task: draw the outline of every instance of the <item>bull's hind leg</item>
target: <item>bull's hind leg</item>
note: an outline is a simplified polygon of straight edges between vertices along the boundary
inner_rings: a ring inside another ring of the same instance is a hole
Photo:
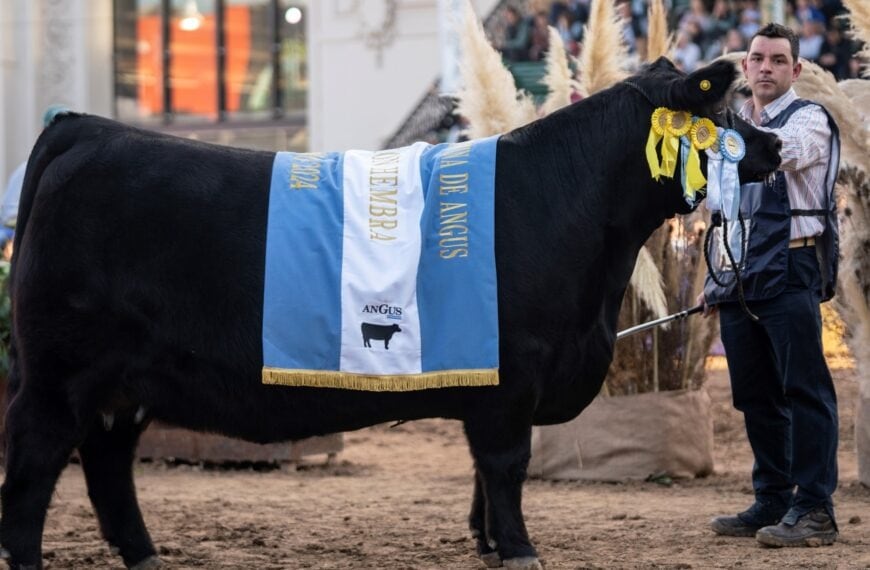
[[[476,546],[477,554],[488,568],[497,568],[502,566],[502,562],[497,552],[489,546],[486,531],[486,500],[483,491],[480,474],[475,470],[475,480],[471,511],[469,518],[469,526],[472,536],[476,542]]]
[[[521,570],[532,570],[541,568],[536,551],[529,539],[524,522],[521,503],[522,490],[530,455],[531,428],[529,424],[518,420],[511,422],[489,416],[465,421],[465,427],[482,492],[485,531],[487,546],[498,554],[506,568]],[[480,510],[480,497],[476,497],[472,517]]]
[[[140,569],[155,568],[161,565],[142,517],[136,496],[132,467],[135,456],[135,449],[143,426],[135,422],[131,415],[119,416],[112,423],[100,421],[93,427],[79,448],[89,496],[98,518],[102,534],[112,548],[117,550],[122,557],[126,566]]]
[[[2,517],[0,521],[0,542],[12,569],[41,568],[41,544],[46,514],[55,485],[73,450],[77,431],[74,417],[62,398],[47,392],[39,392],[21,387],[9,406],[6,416],[6,471],[4,483],[0,489],[0,501],[2,505]]]

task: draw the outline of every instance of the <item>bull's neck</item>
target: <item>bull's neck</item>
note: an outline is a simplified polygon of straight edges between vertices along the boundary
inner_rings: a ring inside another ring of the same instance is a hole
[[[574,279],[574,284],[564,283],[576,296],[593,302],[576,301],[576,307],[592,310],[617,291],[621,294],[630,278],[640,247],[665,218],[659,200],[655,200],[652,192],[666,193],[666,189],[651,180],[644,157],[644,147],[649,116],[646,109],[631,109],[625,98],[610,93],[591,97],[582,103],[562,110],[504,137],[499,150],[499,192],[508,192],[508,197],[499,196],[499,229],[506,232],[498,240],[512,251],[527,251],[536,258],[533,265],[549,275],[560,275],[556,280]],[[535,282],[539,290],[526,292],[533,295],[543,294],[552,286],[552,282]],[[596,315],[578,314],[579,322],[587,322]]]

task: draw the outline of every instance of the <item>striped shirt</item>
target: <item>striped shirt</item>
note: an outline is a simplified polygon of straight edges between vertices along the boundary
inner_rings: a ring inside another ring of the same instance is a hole
[[[763,127],[790,105],[798,97],[793,89],[789,89],[786,93],[764,107],[760,112],[761,124],[756,124],[753,119],[754,106],[751,98],[740,108],[739,115],[757,128],[776,134],[782,142],[780,169],[784,174],[787,185],[789,202],[792,209],[826,210],[826,178],[830,156],[831,132],[825,112],[817,105],[808,105],[796,111],[782,128],[768,129]],[[793,216],[791,222],[791,239],[819,236],[823,231],[825,226],[824,217],[806,216]]]

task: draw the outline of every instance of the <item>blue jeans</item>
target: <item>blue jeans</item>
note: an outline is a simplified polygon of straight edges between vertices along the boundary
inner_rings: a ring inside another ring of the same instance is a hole
[[[720,304],[721,335],[730,373],[734,406],[744,414],[747,434],[755,459],[752,477],[756,499],[784,512],[790,508],[799,516],[822,505],[833,519],[832,495],[837,485],[838,416],[834,386],[823,354],[819,302],[820,273],[813,246],[789,250],[788,284],[784,292],[772,299],[747,303],[750,309],[759,318],[759,322],[751,321],[736,302]]]

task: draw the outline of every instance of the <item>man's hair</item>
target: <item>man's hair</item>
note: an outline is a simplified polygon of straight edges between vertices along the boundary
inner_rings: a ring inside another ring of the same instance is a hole
[[[784,38],[788,40],[790,45],[792,58],[794,63],[798,63],[799,45],[799,41],[795,32],[790,28],[778,23],[768,23],[757,31],[752,37],[749,43],[750,48],[754,39],[760,36],[770,38]]]

